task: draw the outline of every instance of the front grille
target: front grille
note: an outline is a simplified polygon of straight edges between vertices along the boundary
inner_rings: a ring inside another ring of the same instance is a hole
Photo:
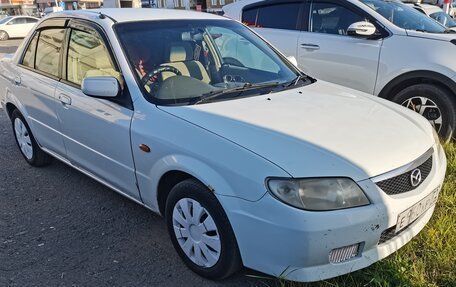
[[[352,245],[334,249],[330,251],[329,255],[329,259],[331,263],[339,263],[348,260],[357,256],[358,256],[360,249],[361,243],[357,243]]]
[[[406,172],[399,175],[382,181],[376,182],[377,186],[383,190],[383,191],[389,195],[401,194],[412,190],[416,188],[422,184],[430,173],[432,169],[433,161],[432,154],[424,163],[417,167],[421,172],[421,182],[416,186],[412,186],[411,181],[411,174],[415,169]]]

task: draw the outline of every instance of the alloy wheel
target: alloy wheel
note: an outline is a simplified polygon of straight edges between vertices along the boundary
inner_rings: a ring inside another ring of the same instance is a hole
[[[187,198],[182,198],[174,205],[172,216],[172,221],[175,235],[179,244],[183,251],[190,260],[197,265],[206,268],[213,267],[219,260],[221,252],[221,243],[218,229],[212,217],[209,213],[200,203],[193,199]]]
[[[442,115],[441,111],[435,102],[425,97],[413,97],[404,101],[401,105],[410,109],[420,114],[426,118],[432,125],[437,132],[440,132],[442,125]]]

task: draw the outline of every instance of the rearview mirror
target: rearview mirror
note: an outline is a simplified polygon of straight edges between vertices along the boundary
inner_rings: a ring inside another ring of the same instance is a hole
[[[115,77],[105,76],[98,76],[94,77],[88,77],[84,78],[82,82],[81,89],[84,94],[88,96],[104,98],[111,98],[116,97],[119,93],[119,83]]]
[[[364,21],[360,21],[362,22],[356,22],[350,25],[347,30],[347,34],[351,36],[357,36],[368,37],[374,35],[376,31],[376,28],[372,23]]]
[[[286,57],[288,61],[292,63],[293,65],[297,67],[298,65],[298,63],[295,57],[293,56],[288,56]]]

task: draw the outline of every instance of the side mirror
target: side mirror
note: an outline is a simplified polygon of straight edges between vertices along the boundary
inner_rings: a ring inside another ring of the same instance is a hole
[[[350,25],[347,30],[347,34],[351,36],[363,37],[367,37],[372,36],[374,35],[376,31],[376,27],[371,23],[364,21],[360,21],[362,22],[356,22]]]
[[[298,65],[297,59],[293,56],[288,56],[286,57],[288,61],[292,63],[293,65],[297,67]]]
[[[119,93],[120,89],[119,87],[119,83],[115,77],[105,76],[98,76],[94,77],[88,77],[84,78],[82,82],[81,89],[84,94],[88,96],[104,98],[112,98],[116,97]]]

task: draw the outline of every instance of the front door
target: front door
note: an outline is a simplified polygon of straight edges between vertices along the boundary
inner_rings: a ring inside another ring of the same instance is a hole
[[[368,20],[368,15],[340,1],[330,0],[314,0],[311,5],[310,12],[310,20],[308,30],[301,33],[298,43],[298,63],[300,68],[306,73],[312,76],[320,79],[352,88],[369,93],[373,95],[376,81],[379,56],[383,40],[381,39],[368,39],[355,37],[347,35],[347,27],[356,22]]]
[[[107,49],[104,40],[97,31],[82,25],[74,25],[69,31],[69,43],[66,55],[67,63],[64,69],[64,75],[56,90],[57,113],[61,123],[68,159],[75,165],[87,171],[124,193],[136,199],[140,199],[139,192],[136,185],[136,180],[130,140],[130,124],[133,113],[131,109],[111,100],[90,97],[81,92],[81,85],[84,78],[96,76],[112,76],[120,78],[120,74]]]

